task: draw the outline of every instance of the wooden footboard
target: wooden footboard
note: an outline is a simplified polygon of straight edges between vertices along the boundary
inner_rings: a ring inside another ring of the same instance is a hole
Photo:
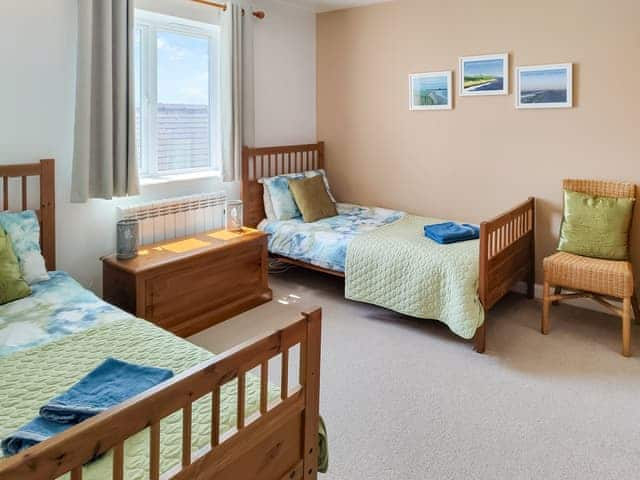
[[[317,475],[318,443],[321,310],[317,309],[307,313],[296,323],[263,338],[249,342],[196,367],[117,407],[82,423],[55,437],[6,460],[0,467],[0,477],[4,480],[36,480],[55,479],[71,471],[71,480],[82,480],[84,464],[110,450],[114,452],[112,480],[124,479],[124,442],[135,434],[148,428],[150,437],[149,466],[151,480],[168,479],[237,479],[250,480],[315,479]],[[181,463],[168,472],[160,472],[160,420],[178,411],[182,411],[183,418]],[[209,394],[212,400],[211,444],[198,452],[191,452],[192,403]],[[220,387],[235,378],[238,382],[237,409],[237,430],[220,436]],[[245,419],[245,374],[258,366],[261,378],[260,411],[255,417]],[[276,405],[268,406],[268,360],[282,354],[281,399]],[[289,389],[289,349],[300,344],[300,386],[296,389]]]
[[[482,222],[480,229],[480,264],[479,297],[486,313],[512,288],[517,281],[525,280],[527,284],[527,296],[533,299],[535,278],[535,199],[531,196],[526,202],[499,216],[489,221]],[[481,353],[485,351],[486,321],[476,334],[475,343],[476,350]]]

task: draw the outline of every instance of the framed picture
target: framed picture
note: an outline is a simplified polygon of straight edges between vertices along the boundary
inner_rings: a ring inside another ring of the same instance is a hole
[[[500,54],[465,57],[459,58],[459,92],[461,96],[502,95],[507,95],[509,91],[509,65],[508,54]]]
[[[572,79],[572,63],[547,65],[519,67],[516,70],[517,83],[516,108],[571,108],[573,104]]]
[[[452,71],[443,71],[439,72],[410,74],[410,110],[435,110],[452,109]]]

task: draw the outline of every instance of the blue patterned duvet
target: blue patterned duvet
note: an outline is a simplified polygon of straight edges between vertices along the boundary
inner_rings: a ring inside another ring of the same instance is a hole
[[[350,242],[356,235],[373,230],[381,226],[395,222],[404,216],[403,212],[373,207],[365,207],[351,204],[337,203],[338,215],[310,223],[304,223],[301,218],[282,221],[272,220],[264,220],[258,225],[259,229],[269,234],[269,252],[321,267],[344,273],[347,248]]]
[[[132,318],[129,314],[103,301],[91,292],[84,288],[63,271],[50,272],[50,279],[32,285],[32,294],[28,297],[0,306],[0,359],[16,352],[54,341],[71,334],[83,331],[98,325],[120,319]]]

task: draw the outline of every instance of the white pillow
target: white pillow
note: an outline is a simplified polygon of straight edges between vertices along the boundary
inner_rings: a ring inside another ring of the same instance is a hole
[[[17,212],[4,212],[0,213],[0,227],[3,228],[11,240],[14,251],[19,260],[22,276],[27,283],[32,284],[49,279],[44,260],[41,253],[40,243],[40,226],[35,212],[31,210]]]
[[[48,280],[49,278],[46,267],[44,258],[41,253],[33,251],[29,251],[20,258],[20,266],[24,279],[28,284],[32,284]]]
[[[268,220],[277,220],[277,218],[273,206],[269,192],[269,189],[264,184],[263,189],[263,201],[265,213]]]

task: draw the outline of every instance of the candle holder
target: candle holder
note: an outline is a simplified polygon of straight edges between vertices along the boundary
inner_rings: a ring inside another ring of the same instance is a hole
[[[138,221],[134,219],[125,219],[117,222],[117,258],[121,260],[135,258],[138,254]]]
[[[243,228],[243,202],[239,200],[230,200],[226,202],[225,213],[226,211],[226,230],[233,232],[241,232]]]

